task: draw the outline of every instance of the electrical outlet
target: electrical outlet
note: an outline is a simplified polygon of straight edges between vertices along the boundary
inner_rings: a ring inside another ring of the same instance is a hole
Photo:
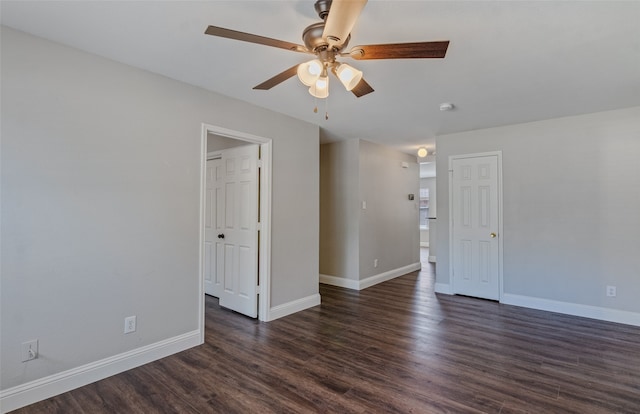
[[[374,268],[377,268],[378,266],[378,259],[374,259],[373,266],[374,264]]]
[[[21,361],[26,362],[38,358],[38,339],[22,343],[21,348]]]
[[[136,316],[135,315],[133,316],[125,317],[124,332],[126,334],[137,331],[136,330]]]
[[[607,297],[616,297],[616,286],[612,286],[608,285],[606,288],[606,293]]]

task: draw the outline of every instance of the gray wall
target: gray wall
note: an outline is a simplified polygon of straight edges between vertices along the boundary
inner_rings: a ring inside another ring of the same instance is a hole
[[[362,279],[419,262],[419,212],[418,207],[419,185],[419,176],[418,165],[415,157],[384,146],[366,141],[360,139],[360,199],[367,202],[367,210],[360,210],[360,226],[359,230],[360,248],[360,279]],[[408,201],[408,194],[414,194],[414,201]],[[374,268],[374,259],[378,259],[378,267]],[[406,162],[409,168],[402,168],[402,162]]]
[[[359,140],[354,140],[320,145],[320,274],[331,275],[355,280],[359,280],[359,228],[360,224],[359,163]]]
[[[4,389],[198,329],[198,268],[201,126],[202,122],[273,139],[272,274],[272,307],[318,293],[319,150],[318,127],[210,92],[9,29],[2,28],[2,67],[1,186],[2,190],[1,277],[1,385]],[[40,339],[40,358],[23,365],[19,360],[20,342],[36,338]],[[138,328],[135,334],[123,335],[123,318],[137,314]]]
[[[640,261],[638,251],[640,240],[640,107],[441,136],[437,138],[438,248],[437,283],[449,283],[449,206],[448,159],[449,155],[501,150],[503,154],[504,218],[504,292],[513,294],[570,303],[640,312]],[[605,285],[617,285],[617,298],[605,297]]]
[[[419,236],[417,198],[411,202],[407,197],[409,193],[418,194],[419,188],[418,165],[414,157],[389,148],[362,140],[352,140],[321,145],[321,157],[320,274],[359,280],[419,262]],[[409,163],[409,168],[401,168],[402,161]],[[373,267],[374,259],[378,259],[378,268]],[[363,200],[367,205],[366,211],[361,208]]]

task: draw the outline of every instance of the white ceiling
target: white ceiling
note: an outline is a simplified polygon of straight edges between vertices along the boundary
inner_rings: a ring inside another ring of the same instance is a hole
[[[269,91],[255,91],[252,87],[291,66],[309,59],[305,54],[204,35],[204,29],[210,24],[298,43],[304,27],[319,20],[313,9],[314,1],[97,1],[0,1],[2,24],[217,92],[320,125],[323,141],[358,137],[413,153],[420,146],[434,147],[434,136],[448,133],[640,105],[640,1],[390,1],[369,1],[352,33],[351,45],[441,40],[451,40],[446,59],[349,61],[362,71],[376,92],[357,99],[334,80],[327,104],[329,120],[324,120],[324,101],[319,102],[319,114],[313,112],[314,100],[295,76]],[[441,102],[454,102],[456,111],[439,112]]]

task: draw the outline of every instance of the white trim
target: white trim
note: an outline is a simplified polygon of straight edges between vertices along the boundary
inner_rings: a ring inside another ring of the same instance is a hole
[[[260,232],[261,236],[260,244],[259,271],[260,276],[259,299],[259,305],[258,316],[260,321],[268,321],[271,303],[271,230],[272,182],[272,153],[271,140],[270,142],[261,144],[261,191],[261,198],[260,202],[261,214]]]
[[[359,281],[342,277],[338,277],[329,275],[320,274],[319,279],[320,283],[345,288],[356,290],[359,290]]]
[[[533,297],[504,293],[501,303],[511,305],[577,316],[630,325],[640,326],[640,313],[593,306]]]
[[[443,294],[452,295],[453,291],[451,285],[447,283],[440,283],[436,282],[434,285],[434,289],[435,293],[439,293]]]
[[[428,256],[428,261],[431,263],[436,263],[436,256]]]
[[[429,247],[429,243],[428,241],[426,242],[422,242],[421,240],[420,245],[420,247]]]
[[[222,158],[222,154],[221,151],[217,151],[213,152],[207,152],[206,161],[217,160],[221,159]]]
[[[202,163],[201,180],[203,180],[201,187],[200,240],[200,270],[199,268],[201,292],[200,297],[201,304],[202,334],[204,339],[204,254],[203,250],[204,240],[204,207],[204,203],[206,179],[206,159],[208,155],[206,151],[206,142],[208,133],[228,138],[259,144],[261,151],[261,179],[260,186],[261,190],[260,211],[261,222],[260,239],[260,259],[258,264],[260,279],[258,298],[258,319],[262,321],[269,321],[271,290],[271,211],[272,189],[272,139],[202,123],[202,139],[204,143],[201,152]]]
[[[376,275],[363,279],[359,281],[359,291],[369,287],[415,271],[420,271],[422,267],[421,262],[418,262],[405,266],[395,269]]]
[[[448,165],[448,202],[449,218],[448,222],[449,244],[449,255],[448,259],[449,259],[448,285],[452,295],[454,290],[453,285],[454,260],[453,249],[454,249],[453,222],[454,217],[453,208],[453,169],[452,162],[453,164],[452,156],[449,156]]]
[[[201,329],[187,333],[94,362],[59,373],[51,375],[1,391],[0,392],[0,412],[5,413],[45,399],[92,383],[122,372],[185,350],[201,344]]]
[[[304,298],[298,299],[275,307],[270,310],[267,321],[272,321],[279,318],[284,317],[297,312],[316,306],[321,304],[321,296],[318,294],[314,294]]]
[[[406,266],[388,271],[380,274],[371,276],[367,278],[358,281],[351,279],[327,275],[320,275],[320,283],[322,283],[342,287],[355,290],[362,290],[372,286],[415,271],[420,271],[422,267],[421,262],[417,262]]]
[[[455,281],[453,275],[454,266],[453,248],[453,221],[454,217],[453,210],[453,181],[452,177],[453,171],[453,160],[459,159],[483,157],[488,156],[497,156],[498,213],[498,283],[499,281],[498,301],[501,301],[504,294],[503,273],[503,253],[504,249],[503,240],[503,190],[502,151],[491,151],[487,152],[455,155],[448,156],[448,174],[449,226],[449,281],[452,292],[455,292]]]
[[[624,324],[636,326],[640,326],[640,313],[601,307],[552,300],[527,296],[504,293],[500,302],[502,304],[558,313]],[[433,289],[436,293],[452,295],[453,291],[450,284],[436,282]]]
[[[200,333],[200,344],[204,343],[205,339],[205,319],[204,315],[205,309],[205,303],[204,296],[205,292],[204,285],[204,276],[205,268],[204,264],[205,256],[204,246],[205,234],[204,228],[205,224],[205,209],[206,187],[206,168],[208,156],[207,151],[207,129],[203,123],[201,135],[201,154],[205,154],[201,156],[200,175],[200,179],[199,232],[199,241],[198,251],[199,255],[198,268],[199,281],[198,292],[198,325]]]

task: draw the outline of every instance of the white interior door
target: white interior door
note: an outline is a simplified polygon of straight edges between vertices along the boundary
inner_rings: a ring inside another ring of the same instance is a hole
[[[220,179],[216,181],[216,189],[220,191],[216,199],[216,224],[215,281],[221,286],[218,294],[220,305],[251,317],[257,317],[258,249],[258,145],[249,145],[225,150],[222,154],[220,169]]]
[[[500,265],[499,220],[500,208],[498,154],[465,158],[452,158],[452,194],[452,253],[453,293],[495,300],[500,300]]]
[[[221,159],[219,155],[217,158],[207,160],[206,167],[205,215],[204,242],[204,283],[205,293],[213,296],[220,297],[222,286],[221,280],[218,276],[216,270],[218,243],[217,235],[221,225],[217,219],[216,212],[219,198],[223,195],[221,190],[223,186],[224,178]]]

